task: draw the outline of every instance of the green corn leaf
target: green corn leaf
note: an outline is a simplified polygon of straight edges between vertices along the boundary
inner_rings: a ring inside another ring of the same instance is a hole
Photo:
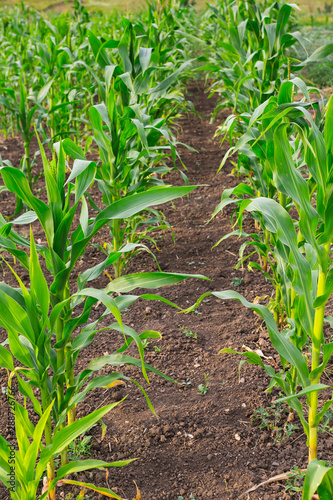
[[[320,500],[329,500],[333,495],[333,490],[332,486],[333,478],[333,467],[325,467],[325,462],[314,459],[309,464],[305,478],[303,490],[302,500],[311,500],[314,494],[318,491],[319,496]],[[328,475],[328,481],[324,480],[326,475]]]
[[[295,167],[290,148],[287,133],[288,124],[283,124],[277,126],[274,132],[274,153],[275,167],[273,171],[274,181],[278,190],[293,199],[295,203],[301,207],[304,213],[300,213],[300,230],[307,240],[317,251],[318,255],[320,254],[316,240],[316,233],[319,217],[316,211],[311,204],[309,190],[306,182],[300,173]]]
[[[87,282],[96,279],[103,272],[105,268],[115,262],[122,254],[122,252],[113,252],[103,261],[92,268],[88,269],[78,276],[78,288],[80,292],[83,288]]]
[[[56,77],[53,77],[42,87],[38,93],[37,97],[37,101],[40,102],[42,102],[46,97],[50,89],[54,82]]]
[[[152,272],[154,273],[139,273],[128,275],[115,279],[106,286],[106,293],[115,292],[127,293],[137,288],[141,288],[154,289],[174,284],[189,278],[195,278],[208,280],[209,279],[202,275],[180,274],[176,273]]]
[[[31,291],[36,297],[41,309],[43,318],[45,322],[47,321],[49,308],[50,304],[50,298],[49,289],[45,278],[39,263],[38,255],[37,253],[32,230],[30,226],[30,269]]]
[[[89,364],[89,369],[93,371],[97,371],[101,370],[104,366],[108,365],[115,366],[119,366],[125,364],[136,366],[139,368],[142,368],[141,360],[134,358],[134,357],[121,354],[111,354],[113,355],[108,355],[92,360]],[[150,365],[144,362],[145,369],[153,372],[154,373],[159,375],[167,380],[171,382],[177,383],[176,381],[161,372]]]
[[[161,97],[178,78],[181,73],[191,65],[194,60],[194,59],[187,61],[180,66],[177,70],[166,78],[160,83],[155,87],[149,90],[147,94],[150,94],[150,101],[154,99],[157,99]]]
[[[94,181],[95,175],[97,168],[95,162],[87,162],[83,171],[76,177],[75,192],[75,202],[77,203],[81,198],[88,188],[92,183]]]
[[[143,74],[148,68],[150,63],[151,57],[153,50],[152,48],[148,48],[140,47],[139,50],[139,58],[141,67]]]
[[[290,263],[295,273],[294,283],[293,285],[296,291],[300,294],[299,305],[303,311],[301,319],[305,331],[313,332],[314,310],[312,306],[312,278],[310,266],[306,259],[299,250],[297,240],[297,236],[292,219],[285,209],[272,199],[266,198],[258,198],[248,203],[248,199],[244,203],[244,208],[248,211],[260,211],[265,217],[265,224],[267,229],[272,233],[276,233],[279,240],[291,250],[293,257],[293,262]],[[243,209],[240,209],[240,218]]]
[[[36,214],[43,227],[47,237],[52,246],[54,230],[53,229],[53,221],[52,214],[48,206],[44,202],[33,196],[29,185],[24,173],[19,170],[12,167],[2,167],[0,171],[6,186],[11,192],[15,194],[27,204]]]
[[[310,380],[319,380],[319,379],[325,368],[333,353],[333,343],[331,342],[332,343],[324,344],[323,349],[323,356],[322,363],[315,369],[311,371],[309,376]]]
[[[102,46],[102,44],[96,36],[92,31],[88,30],[88,38],[91,48],[98,63],[103,69],[107,66],[112,64],[105,50]]]
[[[90,165],[96,166],[95,162],[79,159],[75,159],[72,171],[66,182],[66,183],[70,182],[82,173],[89,167],[92,166]]]
[[[32,481],[35,477],[35,465],[40,448],[42,437],[50,415],[51,409],[52,411],[53,401],[41,416],[34,430],[33,439],[26,453],[24,458],[25,462],[29,465],[27,472],[28,472],[26,479]],[[37,477],[37,481],[41,479],[41,477]]]
[[[11,354],[4,346],[0,345],[0,366],[1,368],[5,368],[10,371],[10,372],[14,370],[14,365],[13,358]]]
[[[7,331],[9,343],[10,350],[14,358],[15,358],[24,366],[29,368],[33,368],[33,362],[31,358],[30,354],[27,348],[23,346],[21,341],[17,333],[14,329],[8,328]]]
[[[137,459],[132,459],[120,461],[112,462],[107,462],[100,460],[89,459],[85,460],[75,461],[70,463],[58,469],[56,478],[54,480],[50,485],[51,490],[56,484],[56,483],[67,475],[98,468],[111,467],[123,467],[136,460]]]
[[[325,293],[322,295],[317,297],[313,303],[313,307],[316,309],[321,307],[327,303],[333,292],[333,268],[329,270],[329,271],[326,278]]]
[[[40,416],[42,416],[42,409],[40,404],[38,400],[35,396],[33,392],[33,390],[29,384],[29,383],[24,380],[16,373],[16,376],[20,393],[31,400],[34,408],[34,411]]]
[[[332,125],[333,121],[333,96],[331,96],[327,105],[326,112],[326,127],[325,125],[324,135],[326,151],[328,159],[332,158],[333,152],[333,129]]]
[[[98,493],[100,493],[104,496],[109,498],[113,498],[117,500],[124,500],[116,494],[116,493],[111,490],[102,487],[96,486],[90,483],[85,483],[77,481],[65,479],[64,478],[61,482],[64,484],[68,484],[73,485],[80,486],[85,489],[89,489]]]
[[[282,398],[277,399],[276,402],[283,402],[288,401],[295,398],[298,398],[311,393],[313,392],[317,392],[320,390],[327,389],[331,387],[325,384],[314,384],[307,387],[301,391],[299,393],[290,395]]]
[[[91,297],[102,302],[105,307],[109,309],[116,319],[122,328],[122,321],[120,312],[113,298],[108,295],[103,290],[99,290],[90,288],[86,288],[78,292],[71,297],[82,296]]]
[[[316,426],[317,426],[320,424],[326,413],[332,405],[333,404],[333,400],[331,399],[327,401],[326,400],[322,407],[321,411],[317,413],[314,419],[313,425]]]
[[[7,295],[2,291],[0,289],[0,323],[8,332],[13,330],[19,333],[33,342],[34,342],[35,338],[35,333],[32,329],[29,318],[26,312],[11,296]]]
[[[52,456],[62,451],[75,439],[86,431],[112,409],[125,399],[121,400],[121,401],[111,404],[99,409],[88,415],[72,423],[63,429],[59,430],[54,437],[51,445],[43,449],[40,455],[40,459],[36,471],[37,478],[45,469],[46,465]]]
[[[312,62],[316,62],[326,58],[333,53],[333,43],[329,43],[316,49],[308,58],[297,65],[294,67],[298,68],[299,66],[299,68],[303,67]]]
[[[145,192],[126,197],[114,203],[98,214],[96,221],[116,219],[124,219],[136,214],[150,207],[165,203],[188,194],[197,186],[183,186],[181,187],[161,187],[149,189]]]
[[[62,142],[65,153],[71,158],[75,160],[78,160],[87,161],[84,153],[82,149],[77,145],[69,138],[67,138]]]

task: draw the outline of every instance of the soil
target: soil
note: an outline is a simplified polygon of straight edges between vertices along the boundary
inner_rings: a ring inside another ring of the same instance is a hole
[[[176,380],[178,385],[167,381],[154,374],[150,375],[150,386],[145,382],[138,369],[123,367],[123,373],[138,380],[144,387],[156,411],[156,417],[149,409],[139,389],[133,384],[94,391],[78,408],[79,418],[105,404],[127,398],[103,419],[108,428],[103,440],[100,424],[87,433],[92,436],[91,457],[111,461],[133,458],[139,459],[123,468],[110,469],[108,479],[104,470],[77,474],[76,479],[112,489],[124,498],[131,499],[136,497],[136,483],[144,500],[178,500],[180,495],[186,500],[235,499],[250,488],[278,474],[289,471],[295,466],[301,469],[307,466],[306,438],[296,417],[293,423],[299,427],[288,436],[284,433],[288,412],[283,408],[279,422],[277,412],[269,409],[279,393],[274,388],[272,394],[266,393],[269,381],[261,369],[244,363],[239,371],[240,358],[236,355],[218,354],[221,349],[227,347],[240,351],[243,345],[251,349],[261,349],[269,362],[278,367],[278,357],[272,348],[263,321],[236,301],[221,301],[211,295],[194,312],[185,315],[160,302],[138,300],[123,317],[125,323],[140,333],[147,329],[160,331],[163,338],[150,341],[145,352],[146,362]],[[232,237],[212,248],[219,239],[231,231],[230,218],[232,211],[230,206],[207,224],[225,189],[236,185],[239,181],[231,172],[233,167],[230,162],[216,174],[227,145],[220,146],[213,138],[217,123],[209,123],[215,99],[208,99],[203,85],[199,82],[189,85],[188,93],[201,117],[190,115],[179,120],[179,141],[195,148],[196,152],[181,148],[181,154],[190,183],[199,185],[191,195],[164,206],[164,212],[174,231],[175,244],[170,233],[164,232],[158,242],[157,259],[163,271],[206,275],[211,281],[193,279],[158,290],[159,294],[186,309],[205,292],[234,289],[250,300],[274,294],[272,288],[259,271],[235,270],[242,241]],[[122,344],[122,337],[114,331],[109,330],[96,336],[94,342],[79,356],[78,367],[84,369],[91,359],[113,352]],[[250,499],[273,500],[291,498],[291,493],[285,491],[285,481],[268,484],[245,496]],[[17,138],[0,143],[0,154],[18,167],[22,154],[22,145]],[[141,254],[131,261],[128,272],[153,271],[157,267],[149,255]],[[320,433],[319,456],[333,460],[333,436]],[[103,256],[96,248],[90,247],[77,272],[96,264]],[[0,195],[0,207],[3,215],[13,214],[14,199],[5,192]],[[7,399],[1,394],[1,434],[7,435]],[[260,428],[262,420],[253,418],[259,408],[268,408],[270,428]],[[92,285],[101,288],[108,284],[108,277],[104,274]],[[176,171],[169,176],[170,183],[181,185],[182,181]],[[198,387],[207,377],[207,394],[200,393]],[[8,500],[8,493],[0,486],[0,499]],[[4,281],[14,284],[11,276],[6,270]],[[108,238],[106,232],[99,236],[100,244]],[[43,237],[35,225],[35,239]],[[251,219],[247,218],[246,227],[253,230]],[[2,386],[7,385],[4,373],[0,381]],[[110,373],[111,369],[104,367],[100,374]],[[136,355],[135,348],[130,347],[129,354]],[[89,498],[103,498],[92,492]],[[96,319],[103,309],[95,309]],[[2,331],[0,341],[6,338]],[[76,493],[80,490],[63,490]],[[135,294],[145,293],[136,289]],[[301,498],[297,492],[293,498]]]

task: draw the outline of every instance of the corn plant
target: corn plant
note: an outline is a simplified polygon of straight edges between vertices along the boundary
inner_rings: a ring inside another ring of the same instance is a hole
[[[84,488],[96,491],[110,498],[121,500],[117,494],[109,489],[67,479],[69,474],[90,469],[105,467],[120,467],[126,465],[133,460],[127,460],[110,463],[100,460],[84,460],[72,462],[58,469],[56,476],[51,475],[53,456],[63,451],[68,444],[85,431],[119,403],[108,405],[77,421],[57,433],[53,441],[48,444],[49,425],[53,402],[49,406],[44,412],[39,414],[39,422],[35,427],[30,419],[26,409],[16,401],[12,408],[15,413],[15,424],[17,439],[17,449],[0,435],[0,479],[8,489],[13,500],[34,500],[38,498],[55,500],[55,487],[57,483],[74,483]],[[40,493],[40,483],[43,479],[46,467],[48,471],[48,481],[43,480],[43,488]],[[45,443],[41,441],[45,433]]]
[[[164,164],[169,149],[174,161],[177,157],[176,142],[167,128],[167,118],[154,119],[148,115],[149,107],[140,105],[141,95],[145,95],[147,88],[140,83],[141,73],[145,74],[145,64],[149,66],[151,54],[149,50],[140,52],[141,56],[132,66],[132,71],[143,66],[133,82],[130,72],[122,73],[121,66],[105,65],[105,61],[109,62],[105,50],[98,40],[91,33],[90,40],[97,59],[102,58],[101,64],[105,71],[105,84],[98,83],[106,102],[92,106],[89,111],[90,119],[94,132],[94,139],[98,146],[101,163],[97,169],[96,181],[103,197],[103,204],[107,206],[129,196],[166,185],[158,175],[164,175],[172,169]],[[146,240],[156,243],[149,234],[154,230],[168,227],[161,212],[150,209],[125,219],[116,219],[109,222],[111,237],[111,244],[106,243],[105,248],[124,254],[113,265],[116,278],[120,276],[125,265],[141,249],[149,250],[141,241]],[[64,151],[77,162],[87,163],[84,152],[70,139],[64,139]],[[172,74],[172,78],[147,92],[157,100],[167,90],[176,76]],[[124,66],[128,60],[127,41],[122,52],[118,47],[124,59]],[[92,207],[101,213],[101,208],[89,197]],[[186,176],[182,174],[186,182]]]
[[[160,273],[130,275],[114,282],[106,291],[89,288],[81,290],[52,307],[49,289],[40,265],[34,240],[31,235],[29,264],[30,290],[26,288],[15,271],[11,268],[18,282],[20,292],[4,283],[0,284],[1,302],[3,306],[0,312],[0,325],[7,330],[9,351],[1,345],[1,366],[9,372],[9,393],[16,378],[20,394],[32,402],[35,413],[41,417],[40,423],[35,430],[30,422],[27,410],[16,401],[14,414],[18,415],[17,440],[19,452],[15,456],[15,464],[19,471],[13,499],[35,498],[40,479],[47,465],[47,491],[54,500],[56,483],[71,472],[102,466],[100,461],[82,461],[67,462],[67,445],[116,405],[109,405],[78,420],[76,416],[76,409],[89,392],[99,387],[110,388],[124,381],[136,383],[142,391],[150,408],[154,411],[147,395],[139,383],[116,371],[108,375],[94,376],[103,366],[133,365],[142,369],[145,378],[148,382],[147,370],[161,373],[143,361],[143,339],[160,337],[159,332],[145,331],[140,335],[122,323],[121,310],[131,304],[140,297],[136,295],[112,297],[110,292],[125,293],[139,287],[155,288],[183,280],[186,276]],[[114,353],[91,361],[88,368],[74,376],[74,366],[77,358],[99,333],[110,329],[123,334],[125,343]],[[87,323],[89,312],[98,299],[107,308],[97,321]],[[133,341],[138,345],[139,359],[123,354]],[[116,322],[109,325],[98,326],[111,312]],[[53,456],[61,452],[61,467],[56,471]],[[1,479],[12,493],[11,483],[2,479],[6,476],[6,468],[3,463]],[[98,277],[98,271],[89,269],[81,279],[92,278],[92,273]],[[150,300],[157,299],[173,304],[155,295],[150,294],[140,296]],[[7,445],[2,438],[2,457],[9,453]],[[72,328],[80,328],[80,333],[71,341]],[[34,388],[40,388],[41,400],[36,396]],[[122,466],[130,462],[125,461],[107,466]],[[59,317],[62,324],[62,337],[59,336]],[[80,307],[81,311],[75,316],[75,307]],[[45,443],[41,446],[41,437],[44,433]],[[19,431],[25,421],[24,432]],[[29,448],[28,437],[33,440]],[[42,451],[37,464],[38,451]],[[85,305],[82,310],[82,298]]]
[[[213,60],[203,68],[216,75],[212,90],[220,94],[222,98],[215,111],[215,115],[223,107],[232,107],[234,112],[240,113],[256,107],[272,95],[282,79],[286,78],[288,73],[288,62],[285,50],[299,41],[302,43],[301,33],[297,32],[291,34],[287,33],[288,23],[294,6],[285,3],[271,2],[266,8],[255,2],[231,2],[224,10],[222,16],[217,7],[210,6],[216,21],[220,26],[220,38],[215,41],[217,46],[211,51]]]
[[[288,126],[288,138],[296,168],[301,169],[305,166],[305,153],[298,131],[299,125],[308,130],[308,121],[313,122],[307,110],[311,108],[316,111],[316,123],[320,123],[320,109],[318,102],[310,103],[310,92],[316,92],[316,89],[307,87],[301,79],[297,78],[283,83],[277,96],[272,96],[255,110],[252,117],[243,118],[247,125],[247,131],[225,155],[220,168],[231,154],[238,153],[238,169],[240,173],[247,175],[248,184],[240,183],[235,189],[227,189],[223,193],[221,202],[214,212],[213,217],[231,203],[236,205],[235,211],[240,228],[224,236],[215,246],[227,238],[234,235],[242,236],[247,240],[240,248],[240,260],[237,268],[254,254],[258,254],[260,263],[250,261],[248,267],[251,271],[255,268],[260,269],[264,272],[266,278],[273,281],[276,291],[274,308],[276,313],[276,321],[283,320],[283,314],[290,315],[291,299],[291,292],[288,274],[288,269],[275,250],[276,239],[267,228],[263,217],[258,214],[253,214],[257,232],[250,235],[241,230],[242,221],[239,212],[243,200],[248,197],[259,196],[265,196],[278,199],[280,204],[289,211],[293,207],[292,200],[286,196],[276,180],[274,148],[275,132],[284,121]],[[293,102],[295,87],[303,91],[305,102]],[[244,257],[245,249],[253,245],[253,251]],[[266,272],[269,268],[272,275]]]
[[[298,129],[299,138],[302,143],[308,174],[301,173],[289,142],[287,132],[291,124],[282,122],[275,128],[272,140],[274,160],[272,164],[273,177],[277,187],[292,202],[297,211],[297,219],[293,220],[291,213],[273,199],[262,197],[247,199],[242,202],[240,210],[240,218],[244,211],[257,214],[264,219],[265,226],[273,237],[275,253],[279,255],[288,268],[289,285],[292,289],[290,310],[284,328],[280,331],[270,311],[264,306],[250,303],[238,293],[231,291],[212,293],[223,300],[233,298],[254,311],[264,319],[272,343],[280,356],[281,370],[277,371],[270,365],[265,365],[259,354],[252,352],[239,353],[251,364],[261,365],[272,379],[270,387],[277,385],[286,395],[277,401],[286,401],[298,415],[308,439],[309,463],[317,458],[317,434],[318,426],[333,403],[331,397],[319,405],[319,391],[331,389],[330,385],[320,381],[331,357],[333,345],[324,339],[323,326],[325,314],[325,307],[333,291],[331,282],[332,268],[330,249],[333,240],[332,223],[332,147],[333,99],[331,98],[327,106],[324,132],[320,131],[307,113],[307,118],[311,126],[297,119],[297,112],[292,121]],[[310,368],[308,364],[308,355],[304,347],[307,341],[311,347]],[[220,352],[236,352],[231,349],[224,349]],[[283,117],[281,112],[274,116]]]
[[[33,135],[34,135],[32,127],[34,116],[38,109],[38,103],[36,103],[31,107],[29,104],[28,95],[23,81],[23,77],[21,75],[19,87],[19,99],[16,98],[16,94],[14,90],[9,88],[0,88],[0,93],[3,94],[0,98],[0,102],[5,106],[7,110],[14,115],[17,122],[17,127],[23,138],[25,154],[21,162],[20,168],[26,176],[31,188],[33,183],[31,169],[30,145]]]
[[[81,159],[75,161],[71,173],[66,182],[66,165],[63,145],[61,141],[57,146],[58,160],[49,162],[41,145],[47,192],[47,204],[32,194],[27,180],[22,171],[6,165],[1,167],[1,174],[7,189],[20,198],[32,210],[10,223],[1,217],[1,246],[29,271],[30,289],[25,286],[19,276],[19,271],[7,262],[18,283],[19,291],[3,283],[0,287],[1,299],[0,325],[7,330],[9,350],[2,346],[4,359],[2,366],[10,372],[10,381],[16,377],[21,394],[31,400],[36,414],[43,416],[52,403],[52,417],[49,411],[44,429],[39,428],[38,433],[44,433],[46,449],[51,449],[54,442],[58,442],[57,453],[61,450],[61,467],[67,466],[67,448],[71,431],[77,425],[76,408],[89,392],[97,387],[112,386],[117,379],[129,380],[117,371],[106,377],[94,377],[95,372],[105,365],[133,364],[141,369],[148,382],[147,370],[158,371],[144,363],[142,339],[159,336],[157,332],[143,332],[140,336],[132,329],[122,324],[121,311],[140,297],[120,295],[139,287],[153,289],[183,280],[185,275],[162,273],[147,273],[131,275],[113,281],[105,291],[85,288],[87,282],[98,277],[106,267],[121,257],[121,252],[112,252],[106,260],[87,270],[78,277],[77,293],[71,292],[71,275],[76,263],[83,255],[93,236],[110,220],[124,219],[150,207],[189,193],[194,187],[167,188],[162,186],[152,192],[140,193],[111,204],[94,219],[89,221],[85,192],[94,179],[97,164]],[[76,376],[74,371],[77,357],[93,340],[96,334],[110,328],[124,336],[124,345],[113,354],[90,362],[89,369]],[[17,224],[30,224],[38,219],[45,233],[45,244],[36,245],[31,231],[29,240],[12,229]],[[33,461],[30,475],[25,479],[33,481],[33,485],[21,484],[22,494],[13,498],[34,498],[42,465],[37,465],[35,477]],[[48,487],[51,498],[55,498],[56,473],[52,454],[48,452],[47,461]],[[98,300],[104,305],[105,311],[97,321],[88,323],[91,308]],[[139,359],[123,354],[133,340],[138,345]],[[101,321],[112,313],[115,322],[107,326],[98,326]],[[80,225],[73,228],[73,219],[81,203]],[[155,295],[150,294],[141,296],[150,300],[161,300],[171,305],[172,303]],[[33,391],[38,387],[41,392],[41,403]],[[73,333],[78,327],[81,331],[73,340]],[[60,446],[58,440],[60,436],[67,436]],[[51,276],[52,284],[48,286],[46,275]],[[74,205],[70,200],[71,194],[75,194]],[[44,260],[43,268],[39,262],[39,255]],[[41,443],[37,439],[33,449]],[[91,426],[94,421],[92,417],[89,421]],[[119,295],[112,298],[113,292]]]

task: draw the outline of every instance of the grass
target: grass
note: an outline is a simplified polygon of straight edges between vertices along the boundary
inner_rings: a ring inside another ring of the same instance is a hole
[[[92,11],[101,10],[104,12],[109,12],[115,10],[129,14],[145,9],[146,4],[145,0],[86,0],[85,3],[87,9]],[[60,11],[67,10],[66,2],[57,0],[31,0],[27,2],[23,2],[40,11],[46,10],[55,11]],[[19,2],[11,0],[0,0],[0,7],[14,5]],[[205,0],[196,0],[196,7],[200,9],[204,9],[206,4]]]

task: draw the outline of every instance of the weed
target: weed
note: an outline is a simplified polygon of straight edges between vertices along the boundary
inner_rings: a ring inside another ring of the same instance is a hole
[[[285,490],[291,495],[289,496],[293,496],[297,493],[302,491],[303,483],[304,483],[305,471],[300,470],[296,465],[295,465],[293,469],[287,474],[288,478],[286,483]]]
[[[204,395],[206,394],[208,390],[210,376],[209,378],[208,374],[204,373],[204,376],[205,380],[203,384],[199,384],[198,389],[198,393],[196,394]]]
[[[234,277],[231,282],[230,285],[235,286],[233,287],[237,287],[240,286],[243,282],[243,278],[235,277]]]
[[[148,339],[145,339],[142,341],[143,347],[145,350],[149,350],[150,341],[149,343]]]
[[[275,405],[267,408],[260,407],[260,408],[254,411],[253,415],[252,422],[260,421],[259,428],[268,430],[271,434],[272,437],[275,444],[283,441],[292,435],[293,431],[298,429],[297,425],[287,421],[284,424],[284,418],[289,412],[286,406],[285,406],[280,403],[276,403]]]
[[[187,338],[190,338],[197,339],[197,332],[194,332],[192,331],[188,328],[184,326],[180,326],[179,329],[184,333]]]
[[[327,433],[333,434],[333,427],[330,425],[333,414],[332,410],[328,410],[325,414],[321,424],[318,428],[318,432],[324,433],[325,432],[329,432]]]
[[[72,442],[69,446],[68,452],[68,456],[72,461],[79,460],[85,456],[91,456],[90,448],[92,447],[93,443],[90,442],[92,438],[92,436],[84,436],[84,434]]]

